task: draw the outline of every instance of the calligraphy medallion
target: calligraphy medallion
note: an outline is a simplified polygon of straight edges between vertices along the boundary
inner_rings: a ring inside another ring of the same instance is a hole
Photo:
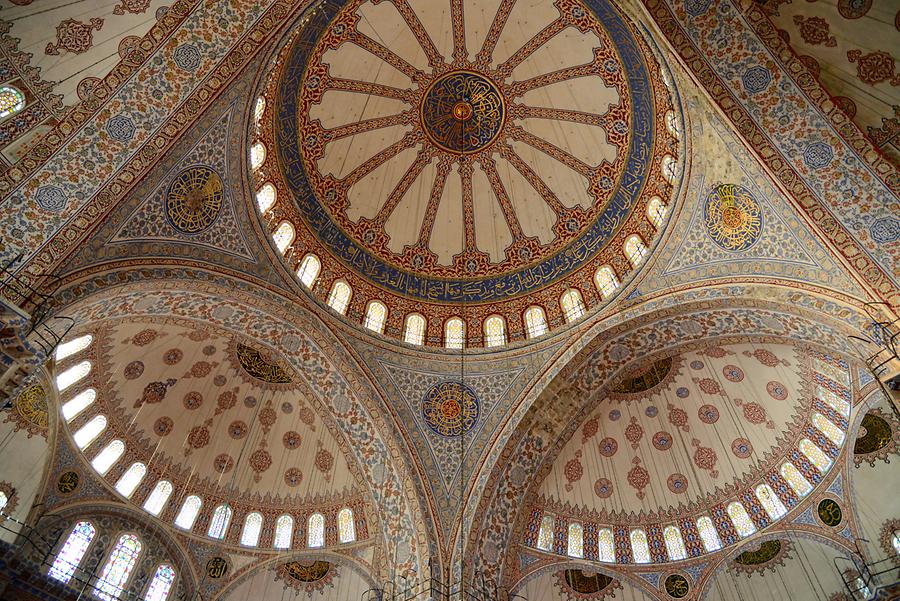
[[[474,392],[463,384],[456,382],[443,382],[433,386],[426,394],[422,402],[422,413],[426,423],[433,431],[442,436],[449,437],[458,436],[471,430],[477,421],[479,414],[479,404]]]
[[[470,154],[482,150],[496,139],[505,121],[505,102],[497,86],[486,77],[470,71],[454,71],[439,77],[425,93],[420,110],[422,126],[429,139],[442,149],[455,153]]]

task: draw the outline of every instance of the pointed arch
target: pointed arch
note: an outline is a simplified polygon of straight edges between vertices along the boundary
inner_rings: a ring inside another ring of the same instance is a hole
[[[609,265],[601,266],[595,273],[594,278],[595,285],[604,300],[609,299],[619,287],[620,283],[614,271]]]
[[[125,445],[123,441],[119,440],[112,440],[105,448],[99,452],[91,462],[92,466],[99,475],[104,476],[123,454],[125,450]]]
[[[584,316],[586,309],[582,296],[579,290],[575,288],[570,288],[561,295],[560,300],[560,305],[567,323],[570,323]]]
[[[59,345],[55,352],[55,358],[57,362],[61,361],[86,349],[93,342],[93,336],[89,333]]]
[[[308,518],[307,539],[307,546],[311,548],[316,548],[323,547],[325,543],[325,523],[324,516],[319,513],[314,513]]]
[[[274,541],[274,547],[277,549],[287,549],[291,547],[293,533],[294,521],[290,515],[285,514],[278,517],[276,521],[276,525]]]
[[[505,345],[507,343],[506,334],[506,326],[505,321],[500,315],[492,315],[485,320],[484,325],[485,347],[496,347]]]
[[[535,338],[546,334],[549,330],[545,312],[543,308],[535,305],[528,308],[525,313],[524,318],[526,329],[527,338]]]
[[[339,539],[339,543],[347,543],[354,542],[356,539],[355,527],[353,513],[351,509],[345,507],[338,512],[337,519]]]
[[[257,547],[263,523],[263,518],[261,514],[257,512],[253,512],[246,515],[244,522],[240,543],[242,546]]]
[[[145,464],[140,462],[134,462],[124,473],[117,482],[115,486],[116,490],[126,498],[130,498],[134,491],[140,483],[145,475],[147,470]]]
[[[190,495],[185,500],[175,520],[175,525],[180,528],[188,531],[192,530],[193,526],[202,506],[202,501],[200,497],[196,495]]]
[[[373,300],[368,303],[364,324],[364,327],[379,334],[383,333],[387,316],[387,307],[381,301]]]
[[[48,573],[50,577],[64,583],[68,583],[83,559],[96,533],[96,529],[90,521],[79,521],[73,527],[69,535],[57,555]]]
[[[452,317],[445,322],[444,331],[444,342],[445,348],[452,349],[463,349],[465,338],[465,324],[462,319],[456,317]]]
[[[156,485],[144,503],[143,508],[152,515],[157,516],[161,513],[173,491],[173,487],[172,483],[166,480],[161,480]]]
[[[352,288],[343,280],[336,280],[332,287],[327,302],[330,307],[342,315],[345,314],[352,296]]]
[[[404,331],[404,343],[420,346],[424,344],[424,340],[426,328],[426,319],[421,314],[415,313],[411,313],[406,317]]]
[[[118,601],[126,586],[137,563],[137,559],[142,549],[142,544],[135,534],[123,534],[118,540],[109,557],[98,580],[96,596],[105,601]]]
[[[307,289],[311,289],[318,277],[321,270],[321,263],[317,256],[313,254],[307,254],[303,259],[297,271],[297,275],[301,282]]]

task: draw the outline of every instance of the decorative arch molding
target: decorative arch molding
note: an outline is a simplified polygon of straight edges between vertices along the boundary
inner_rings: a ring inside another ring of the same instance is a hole
[[[560,570],[577,569],[599,573],[620,580],[657,599],[665,599],[660,590],[652,587],[648,582],[631,571],[615,565],[581,560],[566,559],[559,561],[546,561],[535,563],[514,582],[509,588],[510,593],[521,593],[529,582],[547,574],[551,574]]]

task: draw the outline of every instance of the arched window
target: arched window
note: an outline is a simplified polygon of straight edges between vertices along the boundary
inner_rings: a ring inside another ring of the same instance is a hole
[[[156,485],[142,507],[149,513],[155,516],[159,515],[165,506],[173,490],[173,486],[170,481],[160,480]]]
[[[678,170],[675,158],[673,156],[666,154],[662,160],[662,169],[664,177],[669,183],[674,185],[678,174]]]
[[[633,558],[636,563],[649,563],[651,559],[647,537],[644,531],[639,529],[635,529],[630,531],[630,539],[632,548]]]
[[[82,361],[69,369],[58,375],[56,381],[58,390],[61,392],[76,382],[87,376],[91,369],[91,361]]]
[[[9,500],[5,492],[1,491],[0,492],[0,513],[4,509],[7,504]]]
[[[571,523],[568,528],[567,555],[571,557],[582,558],[583,556],[583,541],[584,537],[583,526],[578,523]]]
[[[603,299],[609,299],[612,295],[620,285],[620,283],[613,269],[609,266],[603,266],[596,271],[594,278],[595,284]]]
[[[92,465],[97,472],[101,475],[105,475],[112,466],[121,456],[124,452],[125,448],[124,442],[120,440],[113,440],[101,451],[95,457],[92,461]]]
[[[202,506],[202,501],[199,496],[191,495],[186,498],[175,520],[175,525],[180,528],[187,530],[191,530]]]
[[[563,293],[560,299],[560,304],[567,323],[570,323],[582,317],[586,311],[582,296],[576,288],[572,288]]]
[[[815,369],[837,383],[846,387],[850,387],[850,377],[849,372],[845,369],[837,366],[830,362],[817,357],[814,362]]]
[[[861,576],[857,575],[854,580],[854,597],[864,600],[872,599],[872,593],[870,588]]]
[[[250,164],[252,169],[255,170],[259,168],[263,163],[266,157],[266,146],[261,142],[257,142],[250,148]]]
[[[550,551],[553,545],[554,529],[554,518],[550,515],[544,515],[540,524],[537,542],[537,549],[544,551]]]
[[[647,215],[654,227],[658,229],[662,227],[664,219],[666,215],[668,207],[659,196],[653,196],[650,200],[647,206]]]
[[[526,332],[528,338],[535,338],[548,333],[548,326],[544,309],[538,306],[532,306],[526,310],[524,317]]]
[[[120,478],[116,484],[115,487],[118,492],[127,498],[130,498],[134,491],[140,483],[146,473],[146,465],[140,462],[136,462],[132,464]]]
[[[404,331],[404,342],[409,344],[421,346],[424,342],[426,326],[426,320],[422,315],[413,313],[407,316]]]
[[[220,539],[224,538],[229,526],[232,515],[232,510],[227,504],[223,504],[216,507],[213,512],[208,528],[207,535],[213,538]]]
[[[264,97],[261,96],[257,98],[254,107],[254,123],[258,124],[264,112],[266,106],[266,102]]]
[[[647,256],[649,252],[641,237],[635,234],[631,236],[626,240],[624,248],[626,255],[634,267],[639,266]]]
[[[802,439],[799,444],[799,449],[816,467],[820,472],[824,473],[832,464],[832,460],[816,445],[807,439]]]
[[[598,531],[598,557],[599,561],[609,563],[616,563],[614,539],[612,531],[606,527]]]
[[[900,530],[895,530],[892,534],[892,545],[896,553],[900,556]]]
[[[813,425],[830,439],[835,445],[840,446],[843,442],[845,436],[844,432],[824,416],[819,413],[814,413],[812,419]]]
[[[307,254],[302,261],[297,271],[297,275],[303,285],[309,289],[311,289],[317,278],[321,269],[321,264],[318,258],[312,254]]]
[[[505,323],[502,317],[495,315],[487,318],[484,323],[485,347],[493,347],[506,345]]]
[[[833,392],[829,389],[822,386],[816,386],[816,397],[818,398],[830,406],[836,411],[845,417],[849,417],[851,409],[850,403]]]
[[[292,517],[288,515],[281,515],[276,521],[276,526],[274,542],[274,547],[278,549],[287,549],[291,547],[293,531],[293,526],[294,522]]]
[[[273,240],[277,248],[282,255],[286,252],[288,248],[295,238],[295,230],[293,225],[287,221],[283,221],[276,230],[273,235]]]
[[[60,361],[85,349],[91,344],[93,339],[92,335],[88,334],[62,344],[58,346],[55,352],[56,361]]]
[[[812,491],[812,486],[799,470],[791,462],[786,462],[780,467],[780,472],[782,476],[797,495],[804,497]]]
[[[89,521],[81,521],[76,524],[57,555],[49,571],[49,576],[63,583],[68,583],[84,556],[96,532],[94,527]]]
[[[385,305],[378,301],[371,301],[368,305],[364,323],[364,327],[377,333],[383,333],[384,328],[387,315],[387,309]]]
[[[24,94],[16,88],[8,85],[0,86],[0,119],[6,118],[19,112],[26,106],[26,100]]]
[[[345,313],[349,304],[352,295],[352,291],[349,285],[342,280],[337,280],[333,285],[328,300],[328,305],[337,312],[341,314]]]
[[[261,215],[267,213],[275,203],[277,196],[277,189],[270,183],[266,183],[256,192],[256,198]]]
[[[720,549],[722,545],[712,521],[710,517],[706,516],[698,518],[696,525],[704,547],[707,552],[711,552]]]
[[[241,545],[251,547],[257,546],[261,532],[263,522],[263,518],[261,514],[257,512],[251,512],[245,518],[240,543]]]
[[[161,564],[157,569],[151,581],[143,601],[166,601],[175,580],[175,572],[171,565],[165,564]]]
[[[668,555],[670,560],[675,561],[685,559],[687,555],[686,550],[680,530],[675,525],[669,525],[664,529],[663,534]]]
[[[748,536],[756,531],[756,528],[743,505],[736,501],[731,503],[727,506],[726,510],[737,532],[742,538]]]
[[[667,111],[665,118],[667,128],[671,134],[677,138],[680,138],[680,126],[676,115],[674,111]]]
[[[354,542],[356,539],[355,527],[353,517],[353,511],[349,508],[343,508],[338,513],[337,518],[339,539],[340,543],[345,543]]]
[[[445,348],[452,349],[462,349],[464,344],[465,336],[465,324],[461,319],[455,317],[447,320],[445,324],[444,331]]]
[[[77,446],[81,449],[85,448],[96,439],[99,434],[107,427],[107,418],[101,414],[93,418],[74,434],[73,439]]]
[[[62,410],[63,417],[68,421],[70,421],[96,400],[96,392],[92,387],[81,392],[63,405]]]
[[[323,514],[315,513],[308,518],[307,546],[311,548],[324,547],[324,534],[325,524]]]
[[[97,583],[96,596],[105,601],[118,601],[124,589],[137,562],[142,546],[137,536],[130,534],[124,534],[118,540],[105,566]]]
[[[774,520],[778,519],[787,513],[787,510],[781,501],[768,484],[761,484],[754,489],[756,496],[771,519]]]

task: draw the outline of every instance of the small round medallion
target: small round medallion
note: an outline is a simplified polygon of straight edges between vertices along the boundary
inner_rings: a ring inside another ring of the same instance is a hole
[[[165,208],[167,217],[172,226],[180,232],[186,234],[197,234],[207,229],[214,223],[220,212],[224,194],[224,187],[220,176],[211,168],[203,166],[193,166],[182,171],[171,185],[165,199]]]
[[[670,597],[677,598],[682,598],[686,596],[690,590],[690,585],[686,578],[680,574],[671,574],[666,579],[664,583],[665,591]]]
[[[77,472],[73,471],[67,471],[60,476],[57,483],[57,489],[60,494],[66,495],[75,491],[79,484],[80,478]]]
[[[817,512],[819,517],[823,523],[830,527],[837,527],[842,521],[842,511],[839,505],[834,500],[827,498],[818,503]]]
[[[715,187],[710,193],[706,201],[704,212],[704,220],[708,235],[719,246],[727,251],[740,251],[749,249],[759,239],[762,228],[762,213],[760,205],[747,189],[735,184],[722,184]]]
[[[433,386],[426,394],[422,402],[422,413],[426,423],[436,433],[446,437],[458,436],[471,430],[477,421],[479,413],[479,403],[473,391],[466,386],[457,382],[443,382]]]
[[[213,557],[207,561],[206,568],[207,576],[212,579],[218,579],[223,577],[228,571],[228,563],[223,557]]]
[[[484,76],[468,71],[453,71],[438,78],[424,94],[421,107],[421,118],[422,126],[429,139],[440,148],[454,153],[471,154],[481,150],[493,142],[500,132],[505,120],[505,102],[496,85]]]

